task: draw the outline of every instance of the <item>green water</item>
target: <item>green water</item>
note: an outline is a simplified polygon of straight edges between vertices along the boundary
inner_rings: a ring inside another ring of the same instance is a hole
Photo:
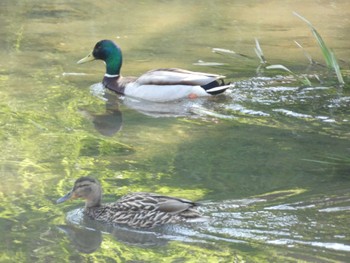
[[[322,63],[321,53],[306,24],[291,14],[295,10],[310,20],[340,60],[345,80],[349,84],[349,2],[343,1],[120,1],[110,6],[110,1],[4,1],[0,2],[0,122],[1,126],[0,175],[0,262],[347,262],[350,255],[350,150],[349,85],[337,87],[336,78],[323,67],[310,67],[303,53],[292,41],[297,40],[318,61]],[[81,65],[74,63],[89,52],[97,41],[106,38],[112,39],[120,45],[124,54],[123,75],[138,75],[152,68],[178,67],[227,75],[237,85],[224,95],[208,99],[156,105],[134,101],[103,90],[98,83],[104,74],[104,65],[99,62]],[[156,192],[201,201],[201,210],[208,220],[146,231],[106,226],[83,220],[79,201],[56,205],[55,200],[67,192],[79,176],[94,176],[102,182],[105,201],[111,201],[128,192],[141,191]],[[288,65],[295,72],[311,75],[314,87],[304,88],[295,80],[278,72],[255,73],[259,62],[253,51],[255,36],[259,40],[269,63]],[[232,49],[254,59],[228,58],[210,52],[215,47]],[[226,63],[219,68],[194,65],[199,61]],[[315,73],[321,78],[322,84],[313,77]]]

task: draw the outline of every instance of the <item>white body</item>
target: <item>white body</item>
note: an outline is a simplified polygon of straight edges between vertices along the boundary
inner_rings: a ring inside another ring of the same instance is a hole
[[[202,73],[176,69],[159,69],[157,70],[150,71],[141,76],[133,82],[126,84],[124,93],[127,96],[157,102],[162,102],[182,99],[185,98],[211,96],[208,92],[213,92],[219,90],[225,90],[232,85],[223,86],[219,86],[206,91],[201,85],[205,85],[217,80],[225,78],[225,76],[219,75]]]

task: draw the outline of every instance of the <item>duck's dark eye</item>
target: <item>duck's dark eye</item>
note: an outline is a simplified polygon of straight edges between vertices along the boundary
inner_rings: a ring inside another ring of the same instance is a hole
[[[95,51],[99,51],[101,48],[101,43],[97,43],[94,48]]]

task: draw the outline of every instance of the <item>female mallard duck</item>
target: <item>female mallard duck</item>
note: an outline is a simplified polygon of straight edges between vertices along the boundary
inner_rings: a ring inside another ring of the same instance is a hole
[[[151,70],[139,77],[122,77],[120,74],[122,63],[122,56],[121,49],[115,43],[110,40],[102,40],[96,44],[91,54],[78,61],[79,64],[98,59],[103,60],[106,65],[106,73],[103,79],[103,85],[107,88],[121,94],[135,98],[157,102],[163,102],[187,98],[194,98],[222,93],[232,85],[225,85],[223,79],[226,76],[189,71],[175,68]]]
[[[69,193],[57,200],[57,203],[61,203],[67,200],[79,198],[85,199],[85,206],[84,213],[93,219],[110,223],[125,224],[131,227],[144,228],[151,228],[160,225],[170,223],[174,223],[188,219],[200,218],[200,214],[196,209],[198,204],[188,200],[155,194],[142,192],[129,194],[124,196],[116,202],[107,204],[101,204],[102,192],[101,186],[97,180],[89,177],[82,177],[77,179],[72,190]]]

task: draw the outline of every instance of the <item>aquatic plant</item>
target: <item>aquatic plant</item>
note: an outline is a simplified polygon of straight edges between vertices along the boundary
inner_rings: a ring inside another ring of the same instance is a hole
[[[306,19],[294,11],[293,14],[308,24],[322,52],[327,67],[335,72],[339,83],[342,87],[345,84],[340,68],[338,61],[333,51],[328,48],[321,36],[317,31],[313,25]],[[307,76],[294,73],[294,72],[282,64],[278,64],[270,65],[267,60],[264,54],[259,42],[257,38],[255,38],[255,45],[254,49],[255,53],[260,60],[260,64],[256,70],[259,74],[263,68],[269,70],[274,69],[281,70],[285,71],[289,73],[296,79],[306,86],[312,86],[311,82]],[[232,50],[220,48],[213,48],[212,52],[232,58],[238,58],[253,59],[246,55],[238,53]],[[302,50],[306,58],[309,60],[310,64],[321,64],[312,59],[311,55],[305,50],[299,42],[294,41],[297,46]],[[215,66],[211,63],[200,62],[195,65],[210,66]],[[220,63],[216,63],[215,65],[220,65]]]
[[[300,76],[296,74],[289,69],[285,66],[280,64],[270,65],[268,65],[259,42],[257,38],[255,38],[256,47],[254,49],[256,54],[260,60],[261,66],[262,64],[264,68],[269,69],[278,69],[286,71],[293,75],[297,80],[303,83],[303,85],[308,86],[312,86],[312,85],[309,79],[305,76]]]
[[[304,84],[306,86],[312,86],[312,85],[309,79],[305,76],[301,76],[296,74],[286,67],[282,65],[278,64],[274,65],[266,66],[266,69],[280,69],[290,73],[291,74],[298,80]]]
[[[321,50],[326,63],[327,67],[334,70],[337,76],[339,84],[344,85],[345,83],[343,79],[337,59],[334,53],[331,49],[328,48],[320,34],[317,31],[313,25],[305,18],[299,14],[295,12],[293,12],[293,14],[302,20],[306,23],[307,23],[311,30]]]

